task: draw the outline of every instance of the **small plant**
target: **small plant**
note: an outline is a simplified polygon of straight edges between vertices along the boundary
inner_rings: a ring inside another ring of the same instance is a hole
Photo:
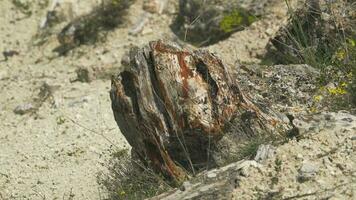
[[[276,63],[287,64],[307,64],[313,67],[320,69],[321,74],[319,78],[320,83],[321,93],[316,95],[313,102],[323,102],[328,101],[328,107],[334,109],[349,109],[350,103],[350,99],[355,99],[351,75],[354,73],[356,66],[356,33],[352,26],[353,20],[349,10],[354,6],[347,1],[326,2],[326,5],[319,4],[318,1],[308,1],[303,9],[295,11],[291,8],[288,0],[285,1],[291,14],[290,23],[286,28],[281,29],[280,33],[272,42],[273,46],[276,50],[271,49],[272,55],[267,56],[265,62],[269,62],[271,57]],[[311,107],[311,112],[318,112],[318,107]],[[326,87],[328,83],[333,83],[336,87]]]
[[[25,0],[12,0],[13,5],[23,13],[26,15],[30,16],[32,14],[31,7],[31,1]]]
[[[266,133],[266,135],[264,136],[258,136],[250,138],[244,140],[239,148],[238,152],[235,152],[237,153],[228,157],[230,157],[225,164],[229,164],[243,159],[252,159],[255,157],[259,147],[264,144],[270,144],[275,145],[283,143],[287,141],[285,136],[280,135],[282,136],[273,135]]]
[[[56,119],[56,121],[57,125],[61,125],[65,123],[66,121],[65,117],[63,116],[58,116]]]
[[[276,173],[273,177],[272,175],[271,181],[272,187],[276,185],[277,183],[278,185],[280,173],[282,168],[282,160],[281,160],[278,158],[276,158],[274,163],[275,165],[275,169]]]
[[[352,81],[348,88],[349,92],[350,91],[352,103],[355,107],[356,105],[356,66],[353,70],[353,72],[351,74]]]
[[[84,44],[92,44],[96,42],[104,40],[106,35],[109,31],[114,29],[120,25],[124,23],[124,17],[128,7],[132,4],[133,0],[105,0],[101,5],[97,7],[90,13],[86,15],[80,17],[67,24],[57,36],[58,39],[61,44],[55,51],[64,54],[69,50],[73,49],[77,46]]]
[[[251,24],[255,21],[256,21],[256,17],[247,13],[246,11],[236,9],[232,11],[232,12],[225,15],[220,23],[220,27],[225,33],[229,33],[235,31],[236,29],[240,29]]]
[[[259,146],[261,145],[270,142],[265,138],[258,137],[253,139],[252,139],[246,142],[246,143],[241,149],[239,153],[241,158],[239,159],[248,158],[252,158],[257,155],[256,154]]]
[[[112,153],[113,165],[109,169],[113,172],[112,175],[102,182],[107,188],[111,195],[110,199],[115,200],[119,200],[123,199],[128,200],[144,199],[152,197],[162,193],[172,188],[164,181],[163,177],[161,177],[149,168],[143,165],[142,163],[129,155],[129,149],[123,149]]]

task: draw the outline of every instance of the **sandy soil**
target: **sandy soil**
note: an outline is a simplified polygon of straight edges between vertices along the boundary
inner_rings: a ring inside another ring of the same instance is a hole
[[[77,67],[99,67],[120,69],[120,60],[125,51],[132,45],[142,45],[151,40],[166,38],[176,40],[169,27],[173,16],[173,11],[161,15],[153,14],[141,34],[134,36],[128,34],[132,26],[139,20],[142,13],[142,2],[138,1],[130,7],[125,23],[113,31],[108,33],[107,40],[93,45],[83,45],[71,51],[66,56],[59,56],[51,51],[59,45],[55,36],[50,37],[48,41],[43,45],[36,46],[34,37],[47,8],[42,8],[36,3],[32,8],[32,15],[28,16],[15,7],[11,1],[5,0],[0,0],[0,52],[15,50],[20,54],[7,59],[0,57],[0,97],[0,199],[104,199],[107,195],[105,190],[97,181],[97,173],[106,173],[106,166],[112,152],[129,147],[119,130],[113,118],[108,92],[110,88],[110,82],[108,78],[96,79],[89,83],[75,82],[69,81],[76,76],[75,71]],[[278,11],[271,9],[271,15],[257,22],[245,30],[235,34],[229,39],[207,48],[219,54],[228,64],[233,64],[237,59],[242,62],[249,62],[258,61],[257,55],[262,52],[268,41],[268,36],[273,35],[279,26],[284,23],[286,13],[280,3],[276,3],[275,7]],[[16,107],[31,102],[37,95],[41,86],[44,82],[54,88],[53,96],[45,101],[36,113],[19,115],[12,112]],[[75,6],[75,14],[79,15],[88,12],[97,1],[73,1]]]

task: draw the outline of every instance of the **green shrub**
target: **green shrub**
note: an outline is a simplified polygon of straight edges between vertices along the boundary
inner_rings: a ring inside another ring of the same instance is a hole
[[[356,41],[356,33],[354,29],[355,20],[352,2],[345,0],[332,1],[321,0],[319,1],[306,1],[306,5],[302,8],[295,11],[290,8],[288,1],[286,1],[291,15],[288,25],[280,30],[276,37],[271,41],[270,52],[266,57],[266,62],[271,61],[270,58],[276,63],[281,64],[307,64],[313,67],[320,69],[321,73],[319,78],[321,91],[316,96],[319,100],[322,95],[323,104],[333,109],[349,109],[351,101],[355,102],[355,85],[356,49],[355,45]],[[332,87],[326,85],[333,82]]]
[[[109,199],[115,200],[119,200],[123,199],[128,200],[144,199],[152,197],[160,194],[172,188],[166,183],[162,177],[155,173],[149,168],[145,166],[134,158],[131,158],[127,149],[123,149],[112,153],[112,163],[109,169],[112,173],[107,177],[101,180],[102,184],[106,187],[110,195]]]
[[[231,12],[225,15],[220,23],[220,27],[224,32],[229,33],[234,31],[245,26],[249,26],[251,24],[255,21],[256,21],[256,17],[247,13],[247,12],[241,9],[236,9]]]

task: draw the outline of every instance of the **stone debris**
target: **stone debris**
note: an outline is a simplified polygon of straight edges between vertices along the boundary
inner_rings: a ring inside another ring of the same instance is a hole
[[[273,157],[275,153],[276,148],[274,146],[267,144],[269,145],[261,145],[259,146],[255,156],[254,160],[260,163],[262,163],[266,160]]]
[[[140,16],[138,20],[129,31],[129,34],[133,35],[137,35],[141,33],[142,33],[143,29],[144,31],[145,26],[149,21],[150,17],[150,13],[146,12],[144,13]]]
[[[37,111],[42,105],[44,102],[49,101],[50,101],[51,104],[54,104],[53,94],[55,90],[59,88],[59,86],[51,86],[45,82],[44,81],[38,89],[38,92],[32,99],[30,103],[26,103],[19,105],[15,108],[13,112],[16,114],[23,115],[29,113],[33,113]]]
[[[81,82],[85,82],[89,83],[89,82],[93,81],[95,75],[94,74],[93,70],[90,68],[89,68],[80,67],[75,70],[76,76],[76,77],[70,80],[70,82],[74,82],[77,81]]]
[[[299,171],[298,178],[297,176],[298,181],[302,182],[307,181],[315,177],[318,171],[318,167],[313,163],[312,163],[309,161],[304,161]]]
[[[244,176],[242,177],[246,177],[250,176],[251,169],[250,168],[252,167],[256,169],[260,169],[262,166],[262,165],[253,160],[248,160],[246,161],[241,163],[239,171],[239,175]]]
[[[0,80],[10,79],[9,78],[9,74],[8,70],[4,69],[0,69]]]
[[[41,30],[52,26],[56,23],[60,22],[61,21],[73,20],[74,17],[73,2],[68,2],[70,1],[63,2],[63,0],[53,0],[46,13],[46,14],[41,21],[39,26]]]
[[[240,161],[223,167],[209,171],[200,173],[194,178],[188,181],[185,181],[180,188],[173,189],[173,190],[166,193],[161,194],[149,199],[154,200],[164,200],[187,199],[205,199],[209,196],[209,199],[231,199],[233,189],[239,185],[239,173],[241,173],[241,170],[246,170],[251,167],[259,167],[259,164],[254,161]]]
[[[143,10],[144,10],[148,12],[153,13],[162,14],[165,9],[167,6],[168,1],[166,0],[144,0],[143,5]]]
[[[18,55],[19,55],[19,52],[15,50],[10,50],[8,51],[4,51],[2,52],[4,59],[4,61],[6,61],[11,57]]]
[[[23,115],[28,113],[33,112],[37,109],[36,106],[35,106],[31,103],[26,103],[19,105],[14,109],[14,113],[16,114]]]
[[[250,65],[243,65],[238,67],[236,71],[238,77],[241,84],[242,89],[248,91],[255,91],[248,93],[257,101],[265,103],[275,110],[284,113],[293,113],[293,109],[300,107],[307,110],[311,105],[313,101],[313,95],[318,89],[316,86],[318,83],[317,77],[320,77],[320,72],[316,69],[308,65],[300,64],[302,65],[276,65],[272,66]]]

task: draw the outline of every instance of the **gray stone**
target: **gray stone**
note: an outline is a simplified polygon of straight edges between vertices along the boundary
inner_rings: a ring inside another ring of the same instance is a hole
[[[269,145],[261,145],[259,146],[255,157],[254,160],[258,162],[262,163],[269,158],[273,157],[273,156],[275,153],[275,147],[272,147],[274,146],[267,144]]]
[[[261,164],[260,164],[253,160],[247,160],[249,161],[245,161],[240,164],[239,169],[239,174],[243,176],[248,177],[250,174],[250,167],[259,168],[261,168]]]
[[[9,78],[8,74],[9,76],[9,74],[7,70],[3,69],[4,70],[0,70],[0,80],[4,80]]]
[[[308,161],[304,161],[303,164],[299,170],[299,173],[297,178],[299,182],[304,182],[310,180],[317,174],[318,170],[319,170],[317,165]]]
[[[21,115],[32,112],[36,110],[36,107],[31,103],[26,103],[19,105],[14,109],[14,113],[17,114]]]

